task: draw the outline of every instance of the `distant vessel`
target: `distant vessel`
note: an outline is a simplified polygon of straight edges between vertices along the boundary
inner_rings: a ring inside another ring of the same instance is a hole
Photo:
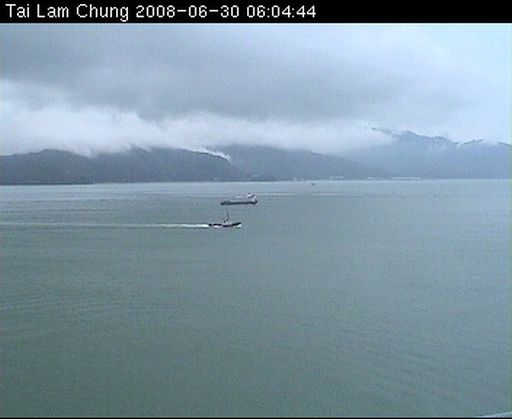
[[[241,227],[241,222],[234,222],[230,220],[229,215],[226,211],[226,216],[224,220],[221,222],[212,223],[208,223],[208,226],[211,227],[220,228],[224,228]]]
[[[250,193],[243,197],[239,196],[229,200],[225,200],[221,202],[221,205],[236,205],[253,204],[257,204],[258,202],[257,198],[252,194]]]

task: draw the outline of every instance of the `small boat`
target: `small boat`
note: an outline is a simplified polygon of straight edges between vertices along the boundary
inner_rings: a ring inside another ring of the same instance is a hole
[[[230,220],[229,215],[227,212],[226,215],[225,219],[221,222],[208,223],[208,227],[222,228],[241,227],[242,222],[234,222]]]
[[[232,199],[228,200],[225,200],[220,203],[222,205],[236,205],[253,204],[257,204],[258,202],[257,198],[252,194],[250,193],[243,197],[236,197]]]

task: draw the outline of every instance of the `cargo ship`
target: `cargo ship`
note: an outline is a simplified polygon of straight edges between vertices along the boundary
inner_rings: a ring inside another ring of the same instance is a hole
[[[252,194],[250,193],[245,196],[241,197],[236,197],[232,199],[222,201],[220,204],[223,205],[236,205],[257,204],[258,202],[257,198]]]

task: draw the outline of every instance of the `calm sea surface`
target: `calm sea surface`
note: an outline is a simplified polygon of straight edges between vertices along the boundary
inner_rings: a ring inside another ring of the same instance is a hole
[[[191,416],[366,416],[379,415],[466,416],[492,414],[512,409],[511,242],[511,182],[506,180],[456,180],[448,181],[336,181],[261,183],[170,183],[70,186],[17,186],[0,188],[0,416]],[[231,219],[244,223],[240,229],[204,229],[204,223],[221,220],[226,210],[218,204],[222,199],[251,192],[261,200],[256,206],[228,207]]]

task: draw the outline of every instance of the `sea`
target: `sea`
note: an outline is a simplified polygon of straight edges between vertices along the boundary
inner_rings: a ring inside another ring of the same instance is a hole
[[[512,410],[511,239],[511,180],[341,180],[327,181],[104,184],[100,185],[0,186],[0,416],[424,416],[471,416],[490,415]],[[257,205],[221,206],[219,201],[248,193],[256,194]],[[242,221],[242,228],[209,228],[207,223],[221,221],[228,210],[231,221]]]

